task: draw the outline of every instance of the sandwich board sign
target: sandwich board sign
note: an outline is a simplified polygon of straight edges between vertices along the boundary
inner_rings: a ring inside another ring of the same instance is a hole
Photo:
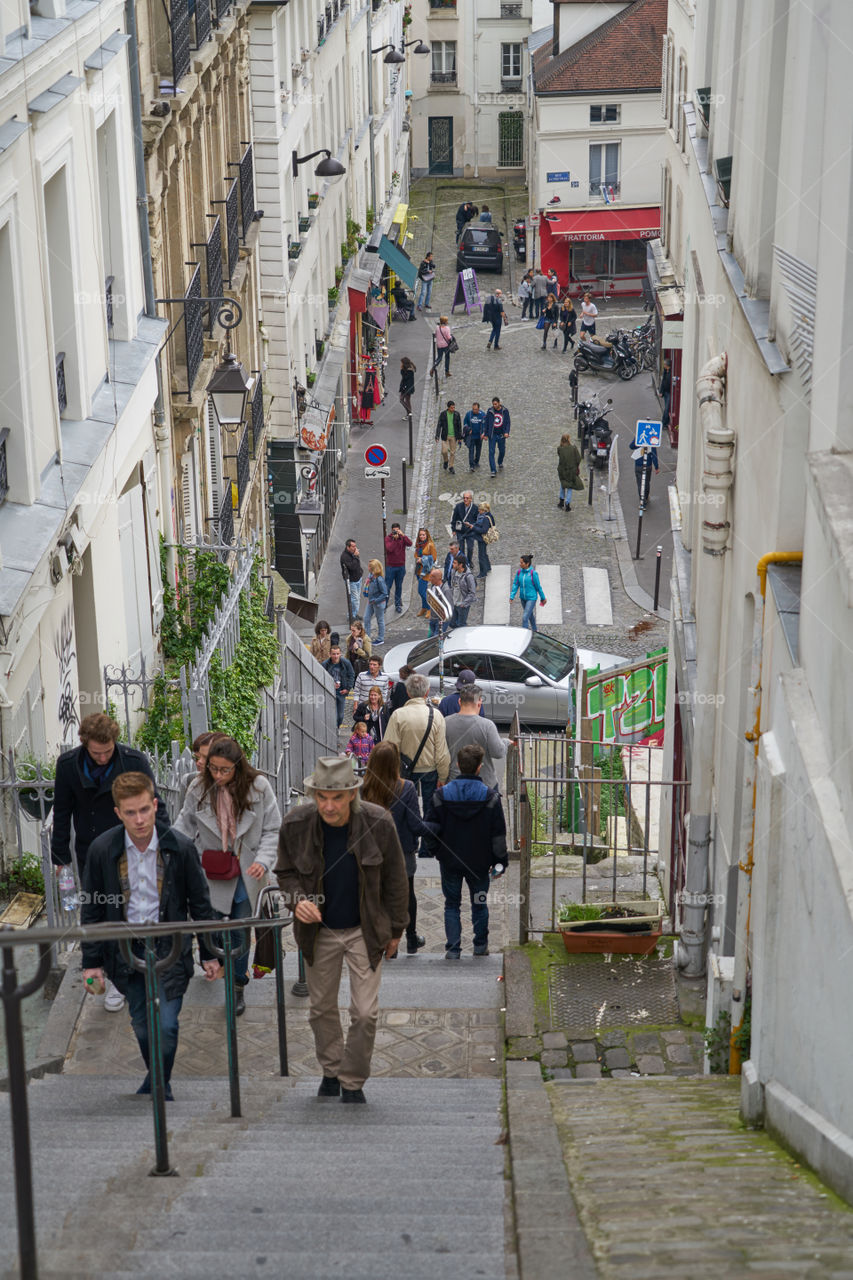
[[[476,273],[473,268],[467,268],[458,273],[456,288],[453,304],[451,308],[451,315],[455,310],[456,305],[464,306],[467,314],[471,314],[472,310],[482,310],[482,306]]]

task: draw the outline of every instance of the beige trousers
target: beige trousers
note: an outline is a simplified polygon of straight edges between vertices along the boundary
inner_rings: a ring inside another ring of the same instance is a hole
[[[443,459],[448,457],[449,467],[455,467],[455,460],[458,444],[458,440],[455,436],[441,441],[441,451]]]
[[[315,942],[313,963],[305,966],[310,1005],[309,1020],[314,1035],[316,1055],[325,1076],[337,1076],[343,1088],[354,1090],[362,1087],[369,1074],[378,1017],[382,963],[372,971],[361,928],[334,930],[320,927]],[[347,962],[350,986],[350,1026],[344,1042],[338,1002],[343,959]]]

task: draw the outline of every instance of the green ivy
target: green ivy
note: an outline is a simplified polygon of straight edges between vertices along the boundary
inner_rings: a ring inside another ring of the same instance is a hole
[[[12,863],[7,873],[0,881],[0,897],[11,897],[19,891],[44,896],[45,890],[44,880],[40,860],[37,855],[30,853],[23,853],[18,860]]]

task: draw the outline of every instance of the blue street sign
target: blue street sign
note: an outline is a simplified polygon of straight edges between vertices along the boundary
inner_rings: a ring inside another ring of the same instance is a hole
[[[570,180],[570,171],[553,171],[546,174],[546,180],[549,183],[566,182]]]
[[[636,430],[635,441],[638,448],[642,446],[655,447],[659,446],[661,442],[661,435],[662,425],[660,421],[638,421]]]

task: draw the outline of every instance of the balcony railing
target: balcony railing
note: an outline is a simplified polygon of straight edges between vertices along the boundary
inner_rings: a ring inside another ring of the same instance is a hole
[[[209,298],[222,297],[223,289],[222,242],[221,229],[221,216],[207,215],[213,218],[211,230],[207,240],[203,243],[193,243],[192,248],[203,248],[205,253],[206,292]],[[212,335],[216,311],[215,306],[205,305],[205,316],[208,333]]]
[[[4,428],[0,430],[0,507],[5,501],[9,490],[6,441],[10,433],[8,428]]]
[[[195,0],[194,8],[195,38],[195,49],[199,49],[211,37],[212,20],[210,0]]]
[[[111,275],[105,278],[105,297],[106,317],[108,330],[112,329],[114,325],[113,296],[112,289],[114,282],[114,276]]]
[[[436,84],[455,85],[457,82],[457,73],[454,69],[453,71],[432,71],[431,76],[431,83]]]
[[[517,19],[522,17],[522,4],[520,3],[500,3],[500,15],[501,19]]]
[[[204,326],[203,319],[204,305],[202,301],[201,270],[200,266],[196,266],[184,296],[184,314],[186,359],[188,387],[187,394],[191,398],[193,387],[204,353]]]
[[[254,176],[253,167],[253,145],[248,144],[239,162],[239,171],[241,210],[242,230],[244,239],[253,220],[255,212]]]
[[[591,199],[601,199],[605,201],[618,198],[620,194],[620,184],[616,182],[595,183],[591,182],[589,186],[589,194]]]
[[[188,0],[171,0],[169,20],[170,25],[173,84],[173,91],[177,92],[178,82],[190,71],[190,17]]]
[[[327,31],[332,25],[334,20],[333,7],[331,4],[325,4],[325,20]]]
[[[231,285],[235,268],[239,257],[239,181],[236,177],[229,188],[225,202],[226,232],[226,258],[229,287]]]
[[[318,35],[317,37],[318,45],[322,44],[324,40],[326,32],[326,24],[325,17],[321,16],[317,21],[317,27]]]
[[[215,0],[215,5],[217,17],[221,19],[228,11],[232,7],[233,0]]]
[[[218,527],[219,541],[224,544],[230,546],[234,540],[233,502],[231,484],[227,482],[216,521]]]
[[[252,396],[250,421],[251,429],[252,456],[257,457],[264,430],[264,414],[262,377],[259,372],[256,376],[256,381]]]
[[[244,428],[237,447],[236,462],[238,501],[238,513],[242,512],[244,499],[248,491],[250,482],[250,465],[249,428],[248,423]]]
[[[455,11],[457,6],[457,0],[430,0],[429,6],[431,10],[450,10]]]
[[[58,352],[55,358],[56,387],[57,391],[57,399],[60,417],[67,408],[67,391],[65,371],[64,366],[65,352]]]
[[[506,93],[520,93],[522,90],[522,81],[520,75],[511,77],[502,77],[501,82],[502,91]]]

